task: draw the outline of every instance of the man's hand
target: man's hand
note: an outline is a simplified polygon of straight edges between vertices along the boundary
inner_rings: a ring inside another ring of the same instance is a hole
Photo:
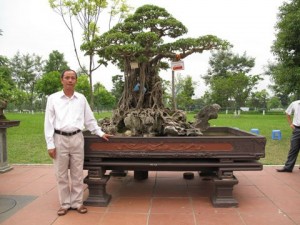
[[[114,135],[107,134],[103,134],[102,137],[104,140],[109,141],[109,138],[113,136]]]
[[[56,149],[55,148],[53,149],[48,149],[48,153],[51,158],[54,159],[56,158]]]

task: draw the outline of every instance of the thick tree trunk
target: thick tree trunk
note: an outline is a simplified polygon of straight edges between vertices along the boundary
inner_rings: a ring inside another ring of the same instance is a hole
[[[110,121],[101,121],[100,124],[105,131],[113,134],[117,133],[129,136],[161,136],[168,135],[172,136],[197,135],[202,135],[200,129],[187,122],[185,113],[180,110],[171,110],[165,107],[163,103],[163,92],[161,78],[154,71],[150,69],[151,67],[145,63],[140,63],[139,68],[135,69],[131,69],[128,62],[124,73],[125,78],[123,94],[119,102],[118,109],[113,112],[113,115]],[[205,130],[207,126],[206,120],[211,118],[201,116],[201,125],[205,123]],[[200,122],[198,121],[197,125],[199,126]]]

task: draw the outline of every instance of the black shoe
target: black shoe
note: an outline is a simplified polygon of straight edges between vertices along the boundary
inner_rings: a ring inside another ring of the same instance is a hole
[[[290,170],[283,168],[281,169],[277,169],[277,172],[286,172],[291,173],[293,171],[291,170]]]

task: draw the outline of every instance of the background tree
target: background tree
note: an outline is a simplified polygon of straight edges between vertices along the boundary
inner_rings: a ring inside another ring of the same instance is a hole
[[[206,83],[206,84],[210,85],[210,89],[209,93],[213,102],[217,103],[223,107],[233,107],[238,110],[241,106],[245,106],[246,100],[257,83],[261,79],[259,75],[254,75],[248,74],[254,66],[254,58],[248,57],[245,53],[241,56],[237,54],[235,54],[229,50],[224,51],[220,51],[213,53],[209,61],[210,68],[208,70],[207,74],[203,77]]]
[[[117,64],[124,73],[124,92],[118,105],[118,109],[113,116],[113,122],[117,127],[124,125],[124,117],[133,117],[137,120],[139,120],[136,115],[141,113],[150,120],[140,122],[141,124],[150,123],[154,123],[149,121],[156,121],[152,129],[161,134],[162,123],[168,123],[171,113],[166,111],[163,102],[163,97],[162,80],[159,76],[159,70],[168,68],[168,64],[166,60],[175,60],[179,58],[183,59],[194,53],[201,53],[206,50],[226,48],[229,43],[214,36],[210,35],[194,38],[178,38],[188,32],[187,29],[181,22],[177,20],[164,9],[153,5],[144,5],[136,10],[134,14],[125,19],[124,22],[118,24],[109,31],[104,34],[97,40],[98,52],[101,64],[110,61]],[[138,133],[145,131],[142,124]],[[176,39],[174,42],[170,41]]]
[[[188,76],[184,78],[180,77],[176,80],[176,84],[175,85],[177,90],[176,93],[176,99],[178,108],[181,109],[188,111],[192,106],[194,103],[193,99],[191,98],[193,97],[195,93],[194,92],[196,84],[196,82],[193,82],[192,77],[188,75]]]
[[[267,104],[268,109],[279,109],[283,107],[281,104],[280,98],[276,96],[271,97],[268,101]]]
[[[17,87],[12,77],[12,71],[10,67],[10,61],[7,57],[3,56],[0,56],[0,100],[6,99],[4,100],[8,102],[7,109],[22,109],[22,105],[24,105],[24,102],[28,102],[27,99],[28,97],[25,92],[17,88]]]
[[[116,75],[112,77],[112,81],[113,85],[111,92],[112,95],[115,96],[116,100],[122,99],[121,98],[124,88],[124,82],[123,75]]]
[[[0,90],[2,90],[2,91],[7,88],[4,87],[7,87],[9,89],[13,89],[14,87],[14,82],[13,82],[11,69],[9,67],[9,59],[4,56],[1,56],[0,54],[0,79],[2,79],[0,83],[2,85],[2,89],[1,87]]]
[[[95,107],[99,113],[100,110],[106,110],[114,108],[116,104],[116,97],[114,96],[109,92],[106,89],[102,84],[98,83],[97,82],[94,86],[94,91]]]
[[[207,92],[206,90],[205,97],[210,103],[214,103],[213,102],[218,104],[223,108],[228,108],[232,107],[231,102],[232,101],[231,97],[233,92],[232,91],[232,82],[226,77],[217,77],[215,78],[210,80],[209,84],[210,86],[208,91]]]
[[[44,63],[41,57],[34,54],[30,55],[28,54],[24,55],[20,55],[19,51],[10,61],[10,66],[12,73],[12,77],[17,86],[17,88],[23,91],[27,94],[28,98],[24,98],[29,100],[27,107],[31,110],[33,110],[34,101],[36,96],[35,93],[35,86],[39,78],[41,77],[43,68],[43,63]]]
[[[277,91],[280,90],[280,93],[287,96],[293,94],[298,100],[300,97],[300,85],[299,87],[300,79],[300,43],[299,39],[300,33],[300,0],[292,0],[283,3],[283,5],[279,8],[278,19],[276,26],[276,38],[272,47],[272,51],[276,57],[275,62],[270,64],[268,73],[271,77],[275,84],[279,88],[274,90],[277,96]]]
[[[202,97],[194,99],[193,102],[194,106],[193,106],[192,110],[198,110],[203,108],[204,106],[209,105],[209,104],[205,102],[204,94]]]
[[[6,57],[2,56],[0,56],[0,102],[1,100],[9,103],[13,94],[13,93],[15,90],[16,89],[14,83],[12,79],[12,73],[9,67],[9,61]]]
[[[60,79],[60,72],[56,71],[52,71],[45,74],[37,81],[36,88],[36,92],[40,95],[47,96],[58,91],[62,90],[62,85]]]
[[[163,97],[163,103],[166,108],[171,108],[173,104],[172,92],[172,88],[171,81],[162,79],[162,83]]]
[[[268,93],[265,89],[260,91],[254,92],[252,92],[250,97],[249,98],[248,103],[247,105],[253,108],[258,109],[267,109],[267,102],[269,98],[269,94]]]
[[[78,23],[79,26],[82,31],[82,43],[85,43],[80,46],[80,49],[84,51],[84,55],[88,57],[88,69],[87,74],[89,78],[90,90],[89,97],[90,95],[90,102],[92,109],[94,104],[93,98],[93,94],[92,85],[93,84],[92,77],[93,72],[100,67],[101,64],[98,64],[95,59],[95,45],[94,40],[99,34],[99,30],[100,15],[104,9],[110,6],[110,11],[109,11],[111,19],[109,23],[111,23],[113,17],[120,15],[120,19],[121,18],[126,15],[129,9],[127,5],[125,0],[109,0],[111,1],[103,0],[49,0],[50,6],[62,17],[63,21],[71,35],[74,49],[77,60],[80,68],[83,70],[84,65],[80,58],[77,44],[75,27],[74,20]]]
[[[60,77],[61,73],[57,71],[53,71],[42,75],[42,76],[37,82],[35,88],[39,101],[40,102],[38,106],[39,106],[41,110],[44,110],[46,106],[46,97],[58,91],[62,90],[62,85],[60,79]],[[35,109],[37,106],[36,104]]]
[[[89,82],[88,75],[84,74],[78,74],[77,83],[75,87],[75,90],[80,93],[86,96],[86,97],[89,102],[90,98],[91,100],[90,95]]]
[[[49,58],[45,61],[45,65],[43,67],[43,75],[37,80],[35,88],[36,94],[37,92],[38,99],[35,104],[35,109],[43,109],[45,108],[46,100],[46,96],[47,96],[62,89],[61,81],[60,80],[60,76],[63,71],[69,68],[68,64],[65,60],[64,58],[64,54],[56,50],[54,50],[49,54]]]
[[[43,69],[44,73],[49,73],[55,71],[62,73],[64,70],[69,69],[68,63],[66,62],[64,58],[64,54],[59,52],[60,51],[54,50],[49,55],[49,56],[48,60],[45,61],[45,65]]]

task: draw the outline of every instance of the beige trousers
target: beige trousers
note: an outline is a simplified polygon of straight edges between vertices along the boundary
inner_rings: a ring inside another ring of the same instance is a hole
[[[54,134],[54,140],[56,148],[56,157],[53,161],[54,165],[58,191],[59,199],[61,207],[66,208],[78,208],[83,202],[83,172],[84,150],[84,140],[82,132],[80,132],[72,136],[65,136],[57,134]]]

